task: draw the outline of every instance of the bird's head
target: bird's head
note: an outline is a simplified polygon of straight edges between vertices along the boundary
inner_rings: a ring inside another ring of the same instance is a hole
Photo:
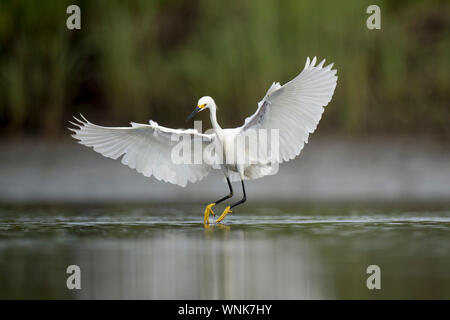
[[[196,114],[208,108],[210,109],[214,107],[215,106],[215,102],[214,101],[211,97],[207,96],[204,96],[198,100],[197,106],[191,114],[187,117],[186,122],[193,118]]]

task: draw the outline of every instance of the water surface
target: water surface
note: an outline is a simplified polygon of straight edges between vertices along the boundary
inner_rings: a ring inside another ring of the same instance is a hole
[[[336,299],[450,298],[450,206],[404,205],[302,205],[254,204],[243,206],[227,217],[223,225],[212,225],[206,228],[201,224],[203,206],[155,204],[124,205],[16,205],[0,206],[0,298],[32,298],[97,299],[101,298],[172,299]],[[82,277],[82,289],[69,291],[66,286],[66,268],[70,265],[80,265]],[[381,269],[381,290],[368,290],[366,284],[368,265],[378,265]]]

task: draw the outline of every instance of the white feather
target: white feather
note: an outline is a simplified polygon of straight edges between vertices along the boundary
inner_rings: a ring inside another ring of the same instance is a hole
[[[199,134],[196,130],[191,129],[185,130],[177,129],[172,129],[160,126],[155,121],[150,121],[150,125],[131,122],[131,127],[105,127],[96,125],[90,122],[81,115],[83,120],[76,119],[78,123],[70,122],[78,128],[68,128],[74,132],[72,136],[82,144],[92,148],[97,152],[108,158],[117,159],[123,155],[121,162],[131,168],[135,169],[140,173],[148,177],[153,175],[156,179],[168,182],[182,186],[186,186],[188,182],[195,182],[200,180],[210,173],[211,166],[203,162],[203,164],[176,164],[172,161],[171,156],[172,148],[179,140],[172,141],[171,136],[188,136],[194,139],[202,139],[203,144],[211,142],[214,136],[212,135]]]
[[[280,143],[279,142],[280,162],[288,161],[299,155],[305,143],[308,143],[308,137],[316,128],[324,111],[324,107],[330,102],[336,86],[337,81],[336,70],[331,70],[333,63],[324,68],[325,59],[316,66],[317,58],[315,57],[310,61],[309,56],[306,61],[305,67],[299,75],[284,85],[274,88],[274,84],[270,87],[262,101],[259,102],[257,110],[254,114],[246,119],[245,123],[241,128],[241,134],[245,134],[245,131],[251,129],[279,129]]]

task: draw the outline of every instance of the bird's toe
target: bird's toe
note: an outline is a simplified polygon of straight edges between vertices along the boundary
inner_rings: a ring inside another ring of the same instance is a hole
[[[216,221],[216,223],[220,223],[225,217],[227,214],[232,213],[230,206],[227,206],[224,211],[221,215]]]
[[[211,208],[216,204],[214,203],[212,203],[207,206],[206,207],[204,213],[204,224],[209,224],[209,216],[211,213],[214,217],[215,215],[215,214]]]

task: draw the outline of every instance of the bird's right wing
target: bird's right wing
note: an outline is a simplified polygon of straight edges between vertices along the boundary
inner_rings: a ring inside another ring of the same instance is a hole
[[[201,134],[193,129],[183,130],[163,127],[152,121],[148,124],[131,123],[132,127],[106,127],[95,125],[81,116],[83,120],[76,119],[78,123],[70,122],[78,128],[68,128],[75,133],[71,135],[82,144],[92,148],[97,152],[108,158],[117,159],[123,155],[121,162],[148,177],[153,175],[156,179],[186,187],[187,182],[196,182],[207,176],[212,166],[202,159],[201,164],[179,163],[173,162],[173,148],[181,141],[188,142],[193,149],[196,142],[203,148],[207,144],[213,142],[214,135]]]
[[[325,106],[330,102],[336,86],[337,79],[336,70],[332,70],[333,63],[323,68],[325,60],[316,65],[316,57],[311,62],[308,56],[304,70],[295,78],[282,86],[278,83],[273,83],[269,89],[261,102],[259,102],[257,111],[251,116],[247,118],[244,124],[241,128],[241,134],[244,135],[251,129],[279,129],[279,150],[278,161],[281,162],[287,161],[299,155],[305,143],[307,143],[309,134],[315,130],[318,123],[321,118]]]

